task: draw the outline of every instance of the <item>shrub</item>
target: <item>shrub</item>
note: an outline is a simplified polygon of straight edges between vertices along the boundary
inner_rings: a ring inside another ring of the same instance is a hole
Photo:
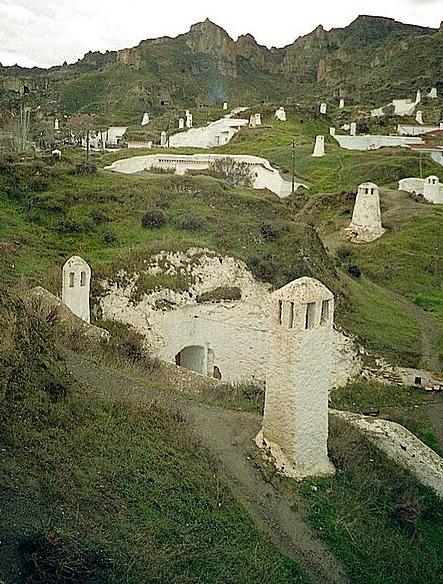
[[[208,172],[209,175],[224,181],[231,186],[251,186],[253,177],[250,167],[246,162],[238,162],[227,157],[221,159],[217,159],[212,162],[209,167]]]
[[[361,271],[359,267],[357,265],[353,264],[347,268],[348,274],[356,278],[359,278],[361,275]]]
[[[79,163],[76,165],[74,171],[73,169],[73,174],[80,175],[92,175],[96,173],[97,169],[96,165],[86,161],[82,161],[84,162]]]
[[[141,220],[141,224],[143,228],[149,228],[151,229],[160,228],[166,225],[167,221],[166,217],[163,211],[159,209],[153,209],[146,212],[143,216]]]
[[[93,223],[91,219],[87,218],[76,219],[70,218],[62,220],[58,223],[57,229],[59,233],[76,233],[89,232],[93,227]]]
[[[116,242],[116,237],[113,231],[109,229],[105,231],[104,230],[102,237],[102,241],[107,244],[111,244]]]
[[[265,241],[274,241],[277,237],[277,232],[272,226],[270,223],[263,222],[260,226],[260,232],[262,236]]]
[[[196,231],[202,228],[204,224],[204,220],[200,217],[193,215],[186,216],[181,216],[175,219],[174,223],[177,228],[190,231]]]
[[[275,265],[263,258],[258,256],[250,256],[246,262],[248,267],[251,271],[254,276],[259,280],[266,282],[270,282],[275,276],[277,272]]]
[[[240,288],[236,287],[223,286],[201,294],[197,298],[197,303],[208,302],[217,302],[225,300],[240,300],[242,295]]]

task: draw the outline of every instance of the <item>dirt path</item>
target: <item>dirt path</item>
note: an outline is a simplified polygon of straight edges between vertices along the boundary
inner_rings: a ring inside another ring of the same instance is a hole
[[[142,380],[135,380],[102,368],[75,354],[66,352],[67,364],[76,379],[91,391],[112,398],[129,398],[142,406],[155,400],[167,409],[178,412],[184,417],[193,436],[214,462],[237,497],[245,506],[254,519],[271,537],[277,546],[294,559],[304,568],[314,584],[345,584],[349,581],[342,567],[323,542],[319,539],[305,520],[302,511],[291,508],[297,501],[293,493],[267,473],[257,453],[253,440],[260,427],[261,417],[255,414],[232,411],[194,401],[173,392],[159,391],[144,384]]]
[[[431,404],[423,407],[425,407],[427,411],[429,421],[435,431],[436,436],[441,447],[443,450],[443,404]]]
[[[401,295],[393,291],[368,280],[373,285],[401,304],[406,311],[420,328],[420,350],[422,367],[428,371],[437,372],[441,371],[442,365],[437,348],[438,334],[434,321],[426,315],[425,311]]]

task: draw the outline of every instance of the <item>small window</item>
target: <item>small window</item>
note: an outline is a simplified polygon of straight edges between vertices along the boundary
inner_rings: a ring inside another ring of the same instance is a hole
[[[288,324],[289,328],[293,328],[294,314],[294,304],[292,301],[289,305],[289,320]]]
[[[75,274],[74,272],[70,272],[69,275],[69,287],[74,287],[75,278]]]
[[[415,378],[415,385],[421,385],[422,381],[422,378],[417,376]]]
[[[326,300],[322,302],[321,319],[321,324],[323,325],[329,322],[330,316],[330,300]]]
[[[80,281],[80,285],[82,286],[86,286],[86,272],[84,271],[81,272]]]
[[[315,303],[308,303],[306,308],[305,327],[307,329],[312,329],[314,328],[315,320]]]
[[[279,302],[279,323],[281,326],[282,322],[283,304],[282,300],[281,299]]]

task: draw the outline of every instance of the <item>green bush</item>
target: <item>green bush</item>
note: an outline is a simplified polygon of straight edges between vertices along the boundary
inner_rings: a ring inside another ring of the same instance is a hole
[[[188,231],[197,231],[202,228],[204,224],[204,220],[200,217],[195,215],[188,215],[184,216],[180,216],[174,220],[174,224],[177,228]]]
[[[259,256],[254,255],[249,257],[246,262],[248,267],[252,273],[258,280],[266,282],[271,282],[275,276],[277,272],[276,266],[269,261]]]
[[[197,303],[210,302],[217,302],[225,300],[229,301],[240,300],[242,296],[240,287],[233,287],[223,286],[199,295],[197,298]]]
[[[97,166],[92,163],[85,161],[82,162],[77,164],[72,172],[77,175],[93,175],[97,173]]]
[[[149,228],[151,229],[160,228],[166,225],[167,221],[166,217],[163,211],[159,209],[153,209],[146,212],[143,216],[141,220],[141,224],[143,228]]]

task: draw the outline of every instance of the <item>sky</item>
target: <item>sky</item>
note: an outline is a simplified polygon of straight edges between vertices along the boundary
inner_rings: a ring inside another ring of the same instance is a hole
[[[370,0],[309,0],[276,0],[266,4],[266,10],[261,8],[257,0],[172,0],[156,2],[144,0],[0,0],[0,62],[4,65],[18,64],[24,67],[61,65],[65,61],[72,64],[89,51],[115,50],[135,46],[142,40],[164,36],[175,36],[187,32],[192,24],[208,18],[225,29],[232,38],[236,39],[240,34],[251,33],[261,45],[281,47],[291,43],[300,36],[309,33],[320,24],[326,29],[346,26],[360,14],[367,14],[390,17],[402,22],[438,28],[443,18],[443,0]]]

